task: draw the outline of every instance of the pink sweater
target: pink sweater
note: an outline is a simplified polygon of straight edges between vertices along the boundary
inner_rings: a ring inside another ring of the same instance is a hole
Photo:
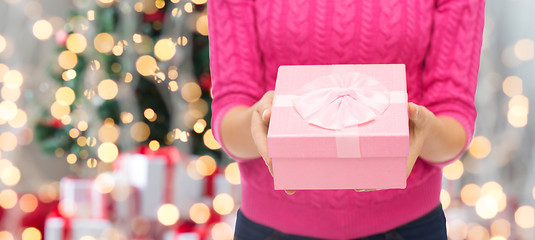
[[[213,86],[212,127],[216,138],[221,144],[220,127],[222,119],[228,110],[238,105],[252,105],[261,98],[266,91],[274,89],[277,71],[280,65],[398,63],[406,64],[409,101],[424,105],[437,115],[444,115],[452,117],[459,121],[465,129],[468,142],[472,139],[476,114],[474,102],[481,46],[484,15],[484,0],[478,0],[380,0],[208,0],[208,9],[210,56]],[[262,159],[237,159],[240,168],[242,188],[242,211],[251,220],[287,233],[321,238],[338,239],[355,238],[386,231],[416,219],[437,206],[441,189],[442,165],[436,165],[419,158],[410,176],[405,190],[389,190],[358,193],[352,190],[299,191],[290,197],[282,191],[275,191],[272,178]]]

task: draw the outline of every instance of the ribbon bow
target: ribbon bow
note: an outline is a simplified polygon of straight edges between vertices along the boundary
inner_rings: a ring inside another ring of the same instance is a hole
[[[294,107],[301,117],[309,123],[326,129],[339,130],[344,128],[361,124],[374,120],[377,116],[383,114],[390,104],[389,93],[385,86],[382,83],[371,77],[357,72],[348,72],[344,73],[335,73],[325,76],[320,77],[305,85],[296,92],[296,96],[293,100]]]

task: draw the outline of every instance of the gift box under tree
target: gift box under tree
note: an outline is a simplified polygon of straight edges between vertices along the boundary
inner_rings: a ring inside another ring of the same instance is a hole
[[[406,188],[406,158],[409,152],[409,139],[405,66],[401,64],[376,65],[327,65],[281,66],[278,72],[268,136],[268,150],[273,163],[275,189],[363,189]]]

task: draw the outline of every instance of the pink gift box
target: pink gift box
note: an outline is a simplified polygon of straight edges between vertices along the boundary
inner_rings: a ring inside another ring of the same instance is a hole
[[[325,65],[279,66],[268,136],[268,150],[273,163],[274,183],[275,189],[373,189],[406,188],[406,158],[409,153],[409,139],[405,64],[379,64],[377,65]]]

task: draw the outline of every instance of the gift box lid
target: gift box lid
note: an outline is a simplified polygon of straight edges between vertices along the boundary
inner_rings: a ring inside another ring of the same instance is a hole
[[[408,156],[409,150],[409,137],[405,64],[384,64],[352,65],[309,65],[279,66],[268,134],[268,147],[270,158],[318,158],[393,157]],[[322,120],[327,118],[327,123],[344,121],[340,124],[350,124],[353,118],[357,119],[362,118],[363,123],[333,129],[330,125],[326,127],[317,125],[317,116]],[[382,101],[386,97],[387,101],[382,110],[375,111],[376,100]],[[331,108],[334,102],[337,113],[323,112],[326,108]],[[337,81],[342,85],[332,87],[332,81]],[[370,112],[375,112],[371,118],[364,116]],[[333,91],[343,97],[332,97]],[[315,91],[315,95],[301,97]],[[348,98],[355,103],[347,104]],[[316,116],[307,115],[311,112],[315,112]],[[305,110],[298,109],[304,105]]]

